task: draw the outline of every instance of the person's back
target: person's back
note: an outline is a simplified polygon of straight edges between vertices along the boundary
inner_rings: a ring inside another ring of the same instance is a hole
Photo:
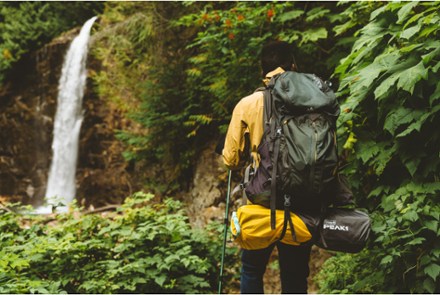
[[[263,276],[271,253],[274,247],[278,247],[282,293],[307,293],[307,279],[309,272],[308,266],[311,248],[310,244],[299,246],[294,246],[277,242],[264,249],[252,250],[243,249],[242,255],[241,288],[241,293],[264,293]],[[245,143],[246,133],[249,137],[251,154],[254,161],[254,168],[258,168],[260,161],[258,150],[263,134],[263,120],[264,98],[263,92],[256,92],[240,100],[235,107],[226,137],[223,153],[223,159],[226,166],[230,169],[239,169],[242,165],[247,152]],[[288,43],[278,41],[267,44],[262,51],[261,60],[264,82],[268,83],[271,78],[284,72],[295,70],[294,60],[291,48]]]

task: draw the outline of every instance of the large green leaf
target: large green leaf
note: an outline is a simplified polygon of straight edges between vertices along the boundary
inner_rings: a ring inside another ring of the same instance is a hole
[[[413,177],[418,168],[421,161],[421,158],[411,157],[404,160],[403,163],[412,177]]]
[[[392,90],[392,88],[398,79],[399,79],[400,73],[395,73],[383,80],[381,83],[374,91],[375,99],[379,100],[385,97],[390,94],[394,93]]]
[[[400,37],[404,39],[409,39],[417,33],[420,32],[421,26],[420,24],[414,26],[404,30],[401,34]]]
[[[351,20],[350,20],[345,23],[341,25],[338,25],[333,28],[333,32],[334,31],[336,36],[340,35],[344,33],[353,27],[356,26],[357,23]]]
[[[435,47],[432,51],[422,56],[423,61],[425,65],[429,64],[433,58],[438,57],[440,54],[440,41],[436,41],[438,42],[433,42]]]
[[[415,7],[419,4],[415,1],[411,2],[410,2],[405,5],[398,11],[397,15],[398,17],[397,24],[402,24],[403,22],[408,16],[412,11],[414,7]]]
[[[352,61],[352,65],[356,65],[358,63],[363,59],[370,56],[368,55],[373,52],[373,49],[383,40],[383,36],[380,32],[379,34],[368,37],[362,39],[361,42],[355,44],[355,45],[358,49],[357,48],[356,51],[354,46],[352,53],[353,52],[359,51]]]
[[[307,16],[306,20],[307,22],[311,22],[315,20],[323,17],[329,14],[330,10],[325,8],[320,7],[316,7],[307,12]]]
[[[370,16],[370,22],[374,20],[379,16],[385,12],[387,8],[386,6],[383,6],[379,8],[372,12]]]
[[[300,45],[301,45],[308,42],[315,42],[320,39],[323,39],[327,38],[328,33],[325,27],[318,27],[318,28],[314,28],[307,30],[302,33],[302,39],[300,43]]]
[[[440,105],[438,105],[434,107],[428,112],[417,111],[414,111],[414,113],[417,118],[417,120],[408,126],[407,129],[400,133],[396,136],[397,138],[402,137],[404,137],[410,134],[414,131],[420,131],[420,130],[422,126],[428,118],[429,118],[434,114],[440,111]]]
[[[429,275],[433,280],[436,280],[440,274],[440,265],[435,263],[431,263],[429,266],[424,269],[425,274]]]
[[[431,106],[435,104],[434,103],[440,98],[440,81],[439,84],[438,82],[435,90],[434,93],[430,96],[429,101],[429,102]]]
[[[357,149],[357,155],[361,160],[362,158],[363,163],[366,163],[371,159],[377,156],[377,155],[383,147],[381,145],[374,141],[363,141],[358,144]]]
[[[400,74],[399,80],[397,85],[398,89],[402,89],[407,91],[412,94],[413,94],[414,88],[417,82],[418,82],[422,79],[427,79],[428,75],[428,71],[423,64],[423,60],[416,65],[404,71]]]
[[[293,10],[284,13],[277,17],[280,22],[284,22],[288,21],[293,20],[304,14],[304,11],[302,10]]]
[[[390,147],[382,150],[378,154],[377,158],[374,159],[375,164],[374,167],[376,175],[380,176],[383,172],[393,157],[397,150],[397,147],[398,146],[394,145]]]
[[[357,81],[354,82],[351,88],[351,91],[355,93],[363,88],[370,88],[379,75],[379,74],[385,70],[384,67],[376,63],[372,63],[359,71]]]
[[[415,113],[413,109],[403,107],[399,107],[394,110],[391,111],[387,116],[384,123],[384,129],[390,132],[391,135],[395,135],[396,130],[401,126],[401,125],[410,123],[418,118],[420,114],[420,112],[416,112]]]

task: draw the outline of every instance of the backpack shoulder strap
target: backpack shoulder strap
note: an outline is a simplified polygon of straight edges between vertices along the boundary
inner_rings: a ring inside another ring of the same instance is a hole
[[[281,130],[278,130],[277,125],[275,118],[272,118],[273,114],[273,103],[272,90],[276,79],[272,79],[268,86],[264,88],[263,98],[264,102],[263,125],[264,131],[262,140],[270,140],[273,147],[273,151],[274,155],[273,159],[271,175],[270,200],[270,214],[271,216],[270,221],[271,225],[271,229],[275,229],[276,221],[276,185],[277,163],[279,155],[279,148],[280,134]],[[256,91],[262,91],[263,89],[260,88]]]
[[[276,220],[276,186],[277,164],[279,153],[280,130],[277,129],[276,124],[276,120],[271,116],[273,115],[272,111],[273,103],[272,92],[269,86],[264,92],[264,113],[263,117],[264,131],[264,136],[270,135],[266,138],[272,142],[274,156],[273,157],[271,176],[270,196],[271,222],[271,228],[275,230]]]
[[[271,228],[275,230],[276,219],[275,221],[276,215],[276,199],[277,195],[276,188],[276,183],[277,177],[276,179],[277,171],[277,163],[279,155],[280,145],[279,140],[280,142],[280,135],[278,130],[277,128],[274,135],[270,135],[273,136],[274,144],[274,153],[272,166],[271,181],[270,207],[271,211]]]
[[[266,126],[269,126],[271,121],[272,113],[272,95],[270,87],[264,90],[264,106],[263,125],[266,130]]]
[[[263,107],[264,105],[263,114],[263,139],[270,131],[270,125],[272,113],[272,97],[271,90],[273,89],[273,85],[272,87],[269,86],[265,87],[263,86],[256,89],[254,92],[263,92]]]

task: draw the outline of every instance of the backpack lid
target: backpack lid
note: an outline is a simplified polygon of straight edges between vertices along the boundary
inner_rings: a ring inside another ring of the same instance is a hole
[[[340,112],[339,104],[334,93],[325,82],[315,75],[313,74],[298,73],[293,71],[288,71],[274,77],[273,86],[273,97],[276,108],[292,113],[300,113],[323,112],[333,116],[338,116]]]

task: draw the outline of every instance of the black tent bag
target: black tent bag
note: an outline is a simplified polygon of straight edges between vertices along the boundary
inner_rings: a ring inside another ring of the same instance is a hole
[[[343,208],[328,208],[319,226],[318,235],[315,244],[319,247],[328,250],[345,252],[346,253],[356,253],[361,251],[366,245],[369,235],[371,227],[371,221],[368,215],[360,210]]]

